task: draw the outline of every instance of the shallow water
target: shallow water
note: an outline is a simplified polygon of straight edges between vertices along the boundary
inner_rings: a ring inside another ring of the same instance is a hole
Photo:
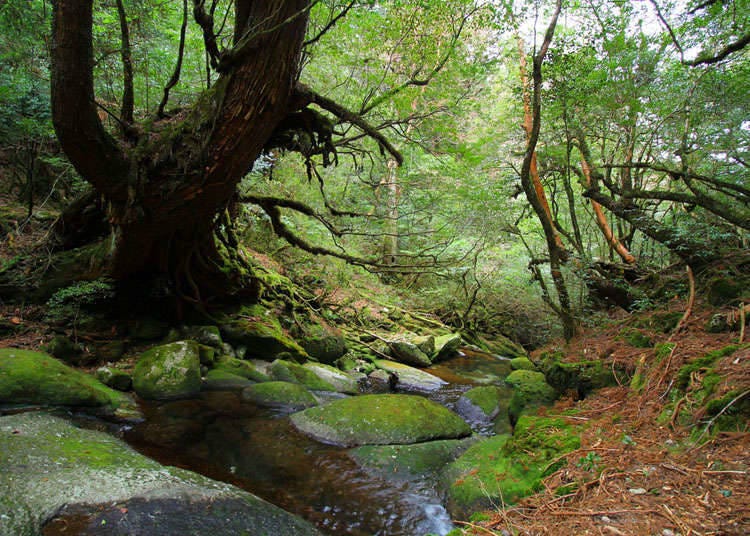
[[[430,477],[413,481],[387,480],[360,467],[348,456],[345,449],[321,444],[302,435],[293,428],[286,414],[263,408],[242,400],[237,392],[204,392],[198,399],[159,403],[144,403],[145,421],[125,432],[124,438],[137,449],[163,463],[191,469],[216,479],[230,482],[314,523],[329,535],[350,535],[416,536],[430,534],[445,535],[453,526]],[[452,409],[461,394],[474,385],[488,383],[487,377],[497,377],[505,363],[498,367],[498,358],[485,354],[478,356],[463,356],[427,370],[453,383],[426,396]],[[476,432],[489,433],[486,429],[475,425]]]

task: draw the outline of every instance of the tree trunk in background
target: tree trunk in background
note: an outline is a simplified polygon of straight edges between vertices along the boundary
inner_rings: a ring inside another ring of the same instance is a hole
[[[636,259],[622,243],[617,238],[614,234],[608,222],[601,205],[593,199],[590,199],[591,205],[595,215],[596,222],[608,244],[626,264],[635,264]],[[581,161],[581,167],[587,189],[592,187],[592,180],[591,175],[592,171],[589,163],[582,154]]]
[[[391,266],[398,264],[399,252],[399,229],[398,225],[399,211],[399,188],[397,172],[398,166],[397,162],[393,159],[389,159],[387,164],[388,170],[387,182],[384,183],[386,194],[386,212],[385,216],[386,226],[385,233],[383,239],[382,261],[384,265]]]

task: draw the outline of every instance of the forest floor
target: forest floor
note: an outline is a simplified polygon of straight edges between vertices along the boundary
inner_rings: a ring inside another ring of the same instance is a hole
[[[603,389],[578,402],[570,398],[560,400],[546,412],[552,415],[571,408],[578,410],[573,418],[586,424],[581,439],[581,448],[565,455],[567,464],[544,481],[545,489],[513,506],[498,505],[489,515],[489,520],[470,525],[470,534],[579,535],[750,535],[750,429],[746,420],[735,430],[712,434],[709,430],[710,419],[697,406],[688,426],[680,423],[676,416],[690,407],[694,387],[696,398],[702,369],[693,373],[683,398],[675,401],[673,390],[680,368],[712,351],[737,343],[737,333],[707,333],[703,328],[717,309],[699,304],[678,334],[650,334],[656,343],[669,341],[675,345],[666,360],[658,361],[653,348],[634,348],[622,339],[622,322],[607,329],[587,329],[568,344],[549,345],[533,353],[532,357],[550,349],[562,349],[566,355],[608,356],[616,362],[647,371],[640,393],[627,385]],[[720,376],[714,395],[740,391],[741,399],[750,395],[750,346],[744,344],[730,356],[720,359],[713,370]],[[567,484],[574,484],[572,493],[560,495],[558,489]],[[676,300],[673,309],[685,306]]]

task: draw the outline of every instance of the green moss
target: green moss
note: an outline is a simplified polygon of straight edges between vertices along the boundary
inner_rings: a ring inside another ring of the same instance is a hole
[[[482,386],[473,388],[466,392],[461,398],[465,398],[475,406],[479,408],[486,417],[493,418],[499,411],[501,402],[504,398],[499,388],[495,386]]]
[[[308,356],[306,351],[295,341],[284,332],[276,315],[270,310],[259,304],[244,306],[236,315],[221,326],[221,331],[227,340],[246,346],[252,351],[252,357],[271,360],[283,353],[288,353],[295,358],[304,359]]]
[[[525,357],[518,357],[510,360],[512,370],[529,370],[536,371],[537,369],[536,365],[527,358]]]
[[[341,334],[332,329],[319,325],[307,326],[300,336],[302,346],[309,355],[322,362],[329,364],[346,354],[347,349],[345,341]]]
[[[513,387],[516,391],[520,393],[527,402],[553,402],[557,397],[557,393],[554,388],[547,383],[545,375],[539,372],[527,370],[515,370],[508,375],[505,380],[507,384]]]
[[[257,369],[252,363],[227,356],[223,356],[219,358],[214,366],[213,370],[233,374],[257,382],[263,382],[270,381],[271,378]]]
[[[198,342],[187,340],[154,347],[143,353],[136,364],[133,375],[133,387],[137,394],[143,398],[150,399],[169,399],[189,397],[197,394],[201,387],[200,364],[200,352]]]
[[[101,408],[112,413],[119,409],[134,408],[132,401],[124,394],[107,387],[91,376],[69,367],[46,354],[31,351],[8,348],[0,349],[0,402],[15,404],[57,405]]]
[[[330,383],[322,379],[312,371],[299,364],[288,361],[277,359],[270,365],[269,372],[272,378],[271,379],[301,384],[310,389],[324,391],[336,391],[335,387]]]
[[[250,386],[245,388],[242,393],[243,399],[251,401],[263,406],[278,407],[282,406],[297,409],[308,408],[317,405],[317,401],[313,395],[304,387],[299,384],[281,381],[271,381]]]
[[[629,328],[622,331],[620,335],[627,343],[636,348],[649,348],[653,346],[652,340],[641,330],[633,328]]]
[[[485,439],[472,446],[447,469],[444,478],[448,488],[449,506],[454,515],[465,517],[471,511],[496,505],[510,504],[540,489],[542,479],[555,471],[565,463],[558,459],[563,454],[580,447],[579,430],[559,418],[523,416],[519,419],[513,436],[496,436]]]
[[[708,285],[708,300],[711,305],[716,306],[721,306],[733,303],[745,293],[747,289],[746,282],[736,278],[722,277],[721,276],[713,279]]]
[[[713,425],[713,431],[740,431],[747,430],[750,419],[750,398],[745,391],[743,396],[739,390],[733,390],[718,398],[715,398],[707,402],[705,406],[705,412],[707,417],[714,418]]]
[[[618,384],[616,372],[612,367],[599,360],[591,360],[572,362],[563,362],[561,353],[554,354],[543,354],[540,367],[548,383],[552,385],[560,393],[572,390],[578,392],[581,396],[585,396],[593,390]],[[619,371],[624,378],[624,371]]]
[[[711,368],[719,358],[732,355],[740,347],[737,345],[729,345],[729,346],[710,352],[703,356],[694,360],[679,369],[675,386],[679,389],[684,391],[688,386],[693,373],[701,370]]]
[[[302,432],[324,442],[344,446],[354,446],[370,444],[409,444],[438,439],[452,439],[468,436],[471,432],[470,427],[457,415],[439,404],[418,396],[408,395],[364,395],[334,401],[326,405],[306,410],[291,417],[293,424]]]

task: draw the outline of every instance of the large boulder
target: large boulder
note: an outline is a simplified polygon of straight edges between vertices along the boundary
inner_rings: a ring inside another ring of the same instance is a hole
[[[226,340],[237,346],[246,346],[246,357],[272,360],[282,354],[287,354],[296,359],[303,359],[307,357],[306,351],[292,338],[284,331],[277,317],[274,312],[258,304],[250,306],[245,306],[232,318],[221,325],[220,330]]]
[[[381,445],[388,444],[410,444],[439,439],[454,439],[468,436],[471,432],[470,427],[460,417],[443,406],[419,396],[411,395],[366,395],[336,400],[326,405],[308,409],[291,416],[292,422],[297,429],[321,442],[348,447],[371,444]]]
[[[380,369],[395,375],[396,383],[397,387],[407,390],[426,392],[434,391],[447,384],[447,382],[431,374],[407,365],[388,360],[376,360],[375,365]]]
[[[307,353],[312,357],[323,363],[330,364],[345,355],[347,351],[346,341],[340,332],[326,326],[316,324],[312,326],[307,327],[299,337],[302,346]]]
[[[69,406],[81,408],[88,408],[95,411],[122,417],[140,417],[136,405],[129,396],[105,386],[92,376],[74,369],[46,354],[33,351],[10,348],[0,349],[0,403],[9,404],[27,404],[47,406]]]
[[[270,381],[271,378],[257,367],[255,363],[226,356],[221,356],[214,364],[212,370],[231,374],[242,377],[255,382],[261,382]]]
[[[200,356],[200,347],[195,341],[185,340],[151,348],[140,356],[133,373],[133,387],[137,394],[144,399],[164,400],[182,398],[187,398],[197,395],[201,389]]]
[[[514,388],[514,392],[509,405],[508,412],[511,424],[515,424],[522,413],[532,410],[542,405],[551,403],[557,398],[558,392],[546,382],[544,373],[523,369],[513,371],[506,378],[506,383]]]
[[[76,534],[124,536],[134,534],[147,534],[151,536],[168,536],[176,534],[210,534],[214,536],[277,534],[316,535],[321,534],[308,523],[253,495],[237,488],[182,469],[164,466],[138,453],[118,439],[106,433],[78,428],[66,421],[43,413],[25,413],[0,418],[0,535],[37,536],[46,528],[56,534],[76,524]]]

